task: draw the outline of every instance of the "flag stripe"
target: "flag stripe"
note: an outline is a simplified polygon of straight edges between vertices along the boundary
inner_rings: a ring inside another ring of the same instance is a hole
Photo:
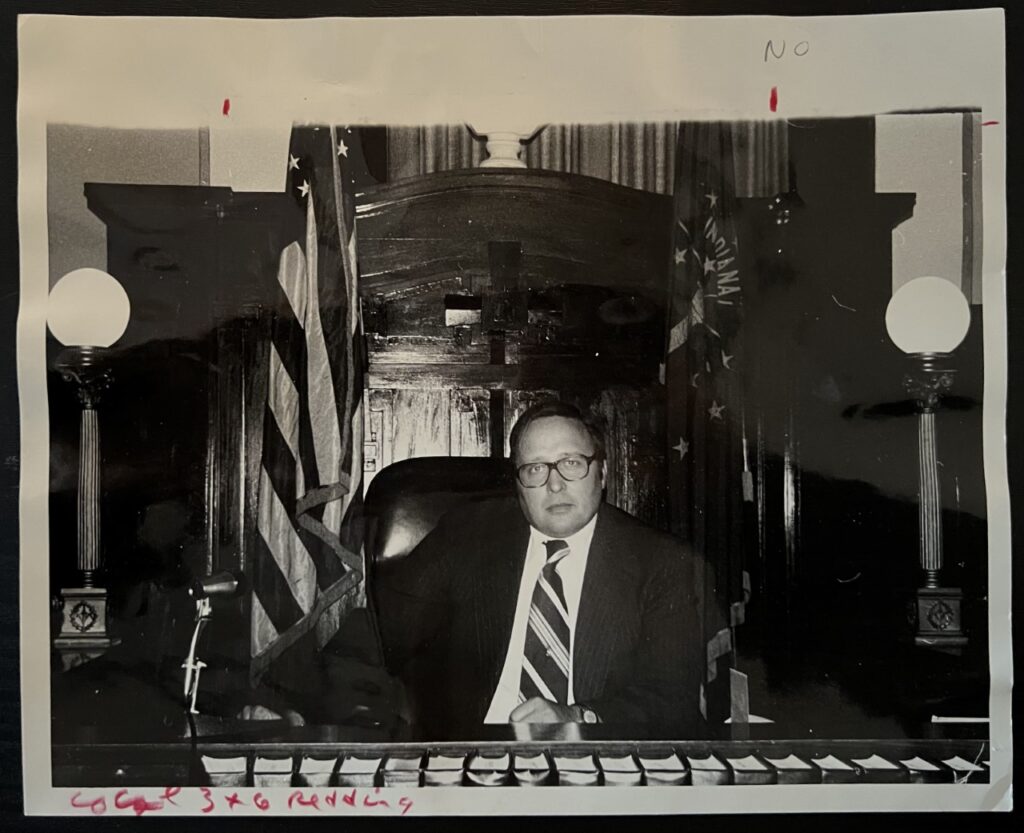
[[[282,362],[280,354],[275,345],[271,342],[269,359],[270,363],[270,382],[268,394],[268,405],[279,431],[287,446],[293,461],[298,457],[299,449],[298,429],[300,417],[300,406],[298,393],[292,380]],[[301,493],[304,489],[298,487],[297,492]]]
[[[274,322],[272,337],[290,377],[294,380],[300,379],[304,372],[302,358],[304,337],[301,332],[302,317],[305,313],[305,302],[303,298],[297,310],[295,297],[301,297],[305,290],[305,283],[303,279],[305,267],[305,259],[299,244],[293,241],[282,251],[277,278],[277,283],[282,293],[281,313]]]
[[[339,254],[341,261],[341,271],[345,302],[344,307],[338,310],[339,318],[343,311],[347,318],[345,325],[348,332],[358,333],[358,294],[355,253],[356,230],[354,212],[354,200],[350,190],[345,188],[341,166],[341,155],[335,151],[339,144],[336,128],[332,126],[330,132],[332,150],[331,157],[331,167],[334,192],[335,221],[334,226],[338,231]],[[344,392],[337,391],[346,413],[354,412],[355,397],[362,394],[355,389],[355,356],[359,354],[352,349],[345,351]],[[344,449],[352,450],[352,436],[348,431],[342,439]],[[337,367],[334,379],[343,368]]]
[[[280,500],[265,469],[261,473],[260,493],[260,506],[257,518],[257,528],[298,604],[305,614],[311,609],[315,599],[315,566],[303,542],[292,525],[291,519],[285,506]]]
[[[296,470],[295,457],[291,454],[289,446],[276,420],[273,409],[268,408],[264,420],[263,469],[280,503],[286,506],[294,506],[297,498],[296,491]],[[291,526],[291,513],[287,514]]]
[[[341,470],[341,431],[339,423],[334,376],[330,365],[320,317],[320,300],[317,286],[318,280],[319,247],[315,214],[312,197],[307,204],[307,268],[305,272],[307,302],[304,316],[302,320],[306,343],[308,397],[314,457],[318,472],[318,484],[334,482]]]
[[[268,545],[262,536],[255,536],[252,563],[252,581],[254,593],[259,599],[261,604],[261,611],[253,610],[257,614],[264,611],[277,633],[283,633],[306,614],[296,600],[292,590],[278,566]]]
[[[284,293],[291,312],[291,320],[299,322],[303,321],[306,313],[307,295],[307,285],[303,278],[306,271],[306,258],[301,247],[298,242],[293,241],[282,251],[279,262],[277,281]]]
[[[257,673],[262,672],[279,653],[295,644],[318,623],[325,612],[340,601],[357,586],[362,576],[350,570],[341,581],[335,583],[329,590],[318,597],[313,609],[287,630],[279,635],[278,639],[259,655],[253,658],[253,664]]]
[[[306,365],[305,335],[300,324],[292,318],[279,316],[273,325],[272,341],[279,358],[281,367],[285,369],[291,381],[298,403],[297,433],[299,454],[296,458],[301,466],[302,472],[303,493],[320,485],[319,472],[314,458],[311,452],[313,429],[311,425],[308,404],[308,383]],[[289,277],[286,282],[293,282],[293,278]]]
[[[359,396],[353,404],[352,418],[349,422],[349,446],[346,451],[345,466],[350,477],[348,493],[342,498],[343,516],[345,520],[342,528],[348,528],[344,525],[359,518],[361,523],[361,510],[363,493],[362,486],[363,481],[362,454],[364,434],[363,417],[362,392],[360,389]]]
[[[272,413],[268,413],[265,424],[263,457],[266,474],[282,508],[295,505],[297,498],[294,490],[296,478],[301,479],[301,470],[295,466],[295,459]],[[298,523],[294,512],[286,512],[289,525],[316,566],[316,582],[321,589],[325,589],[344,575],[344,567],[333,553],[325,552],[318,537]]]
[[[253,592],[251,600],[254,624],[251,636],[251,655],[256,656],[277,639],[279,632],[274,626],[269,615],[261,603],[259,593]]]

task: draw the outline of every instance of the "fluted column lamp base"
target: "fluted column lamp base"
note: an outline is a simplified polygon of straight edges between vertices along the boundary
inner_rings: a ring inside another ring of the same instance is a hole
[[[108,613],[106,589],[96,585],[101,563],[100,497],[101,493],[99,416],[97,410],[102,395],[112,381],[112,372],[107,365],[108,357],[105,348],[79,346],[66,348],[58,355],[55,366],[65,380],[74,384],[82,409],[80,417],[77,524],[77,554],[76,565],[82,586],[62,589],[58,602],[62,616],[60,631],[53,643],[65,670],[99,656],[118,641],[110,637],[107,631]]]
[[[915,645],[957,653],[961,652],[967,641],[962,629],[962,594],[960,589],[940,586],[944,562],[943,543],[942,510],[936,425],[936,413],[942,396],[950,391],[955,373],[947,353],[918,353],[911,356],[912,364],[904,379],[904,385],[918,405],[919,519],[919,561],[923,576],[923,586],[919,587],[911,607],[910,619],[915,632]]]

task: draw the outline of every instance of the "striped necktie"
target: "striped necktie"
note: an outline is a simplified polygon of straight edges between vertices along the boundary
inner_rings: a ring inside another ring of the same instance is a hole
[[[561,579],[556,570],[556,565],[571,552],[568,544],[562,540],[551,540],[543,542],[548,556],[534,590],[529,614],[520,685],[520,703],[536,695],[560,704],[567,704],[568,695],[570,630],[569,617]]]

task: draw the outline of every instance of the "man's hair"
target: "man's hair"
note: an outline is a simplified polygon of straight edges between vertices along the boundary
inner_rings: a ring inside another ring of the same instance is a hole
[[[600,417],[589,413],[585,414],[573,405],[556,399],[549,399],[534,404],[521,414],[510,432],[510,452],[512,463],[516,462],[519,442],[529,425],[536,420],[548,417],[559,417],[569,419],[580,423],[590,437],[594,445],[594,454],[598,460],[604,460],[606,451],[603,421]]]

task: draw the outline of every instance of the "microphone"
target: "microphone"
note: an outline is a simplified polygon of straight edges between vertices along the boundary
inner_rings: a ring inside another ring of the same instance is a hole
[[[242,579],[240,575],[229,571],[220,571],[209,575],[195,578],[189,588],[189,592],[192,597],[198,600],[210,598],[231,598],[237,596],[242,591]]]

